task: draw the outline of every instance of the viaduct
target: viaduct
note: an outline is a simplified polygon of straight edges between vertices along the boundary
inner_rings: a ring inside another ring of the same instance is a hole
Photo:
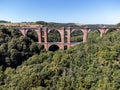
[[[19,29],[19,30],[22,34],[23,36],[27,36],[26,35],[28,31],[28,30],[33,29],[35,30],[38,36],[38,43],[44,46],[45,50],[48,51],[51,46],[54,45],[58,46],[60,50],[61,49],[64,50],[66,45],[67,48],[71,48],[69,47],[74,46],[81,43],[81,42],[77,42],[73,43],[70,41],[71,35],[72,32],[76,30],[81,30],[83,33],[83,42],[82,40],[83,44],[85,42],[87,42],[88,37],[88,33],[92,30],[98,30],[100,33],[100,37],[102,37],[104,33],[105,34],[109,29],[113,29],[117,30],[120,28],[111,28],[101,27],[97,28],[99,27],[95,28],[90,28],[86,27],[82,28],[78,27],[80,28],[73,28],[69,27],[65,28],[63,27],[58,29],[54,28],[41,27],[37,28],[23,28],[25,27]],[[52,30],[57,30],[60,34],[61,42],[48,42],[48,33]],[[67,42],[65,42],[65,38],[67,38]],[[42,38],[44,39],[42,42]],[[64,33],[66,32],[67,34]]]

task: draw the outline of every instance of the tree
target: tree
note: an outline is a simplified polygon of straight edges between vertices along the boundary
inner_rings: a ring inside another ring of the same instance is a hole
[[[120,23],[115,24],[118,26],[120,26]]]

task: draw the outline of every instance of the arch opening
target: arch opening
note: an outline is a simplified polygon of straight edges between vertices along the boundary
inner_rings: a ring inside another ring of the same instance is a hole
[[[61,37],[60,32],[54,29],[52,30],[48,33],[48,42],[61,42]]]
[[[59,46],[55,45],[51,45],[49,48],[49,51],[55,51],[59,49]]]
[[[93,43],[97,42],[98,37],[99,39],[100,34],[99,30],[94,30],[94,29],[90,31],[88,36],[88,40],[87,41],[91,43]]]
[[[36,32],[34,31],[36,30],[33,30],[29,29],[26,35],[28,37],[34,41],[34,42],[38,42],[38,36]]]
[[[74,30],[71,34],[71,42],[82,42],[83,40],[83,32],[80,30]]]
[[[116,31],[116,29],[112,28],[114,29],[110,29],[106,32],[108,33]]]

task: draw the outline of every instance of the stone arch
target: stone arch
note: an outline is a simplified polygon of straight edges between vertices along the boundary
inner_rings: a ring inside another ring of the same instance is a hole
[[[26,36],[33,40],[34,42],[38,42],[38,33],[33,29],[28,29],[27,33],[26,31]]]
[[[49,46],[48,50],[51,51],[55,51],[60,49],[59,45],[53,44]]]
[[[92,28],[94,29],[90,29],[88,37],[88,42],[93,43],[91,42],[96,42],[98,37],[99,37],[100,32],[98,31],[100,30],[96,29]]]
[[[102,27],[98,29],[100,33],[100,37],[104,36],[102,35],[104,34],[108,32],[106,31],[110,30],[104,27]]]
[[[57,29],[52,29],[48,30],[48,42],[61,42],[61,32]]]
[[[88,32],[91,33],[95,33],[99,34],[100,33],[99,29],[91,28],[91,30],[90,28]]]
[[[71,42],[82,42],[83,40],[83,34],[84,34],[82,30],[80,29],[73,29],[70,34],[71,36]]]
[[[23,36],[26,36],[26,34],[28,30],[28,29],[23,28],[19,30]]]
[[[89,32],[89,34],[93,34],[94,33],[98,35],[99,36],[100,31],[97,29],[90,29]]]
[[[49,33],[54,30],[59,31],[57,32],[61,33],[59,29],[54,28],[50,28],[49,30],[48,28],[48,33]]]

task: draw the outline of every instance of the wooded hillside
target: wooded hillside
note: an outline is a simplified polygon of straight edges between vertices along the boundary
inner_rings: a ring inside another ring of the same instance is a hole
[[[119,90],[120,88],[120,30],[114,31],[110,31],[105,35],[102,37],[99,36],[99,32],[98,31],[94,31],[90,32],[88,38],[88,42],[86,43],[81,44],[71,48],[64,51],[63,50],[59,50],[54,52],[50,51],[46,52],[42,47],[42,46],[36,43],[37,36],[32,31],[28,33],[27,37],[23,37],[20,32],[16,30],[12,30],[5,28],[1,28],[0,33],[0,86],[0,90]],[[75,32],[72,39],[78,41],[76,40],[81,40],[80,34],[80,32],[78,37]]]

